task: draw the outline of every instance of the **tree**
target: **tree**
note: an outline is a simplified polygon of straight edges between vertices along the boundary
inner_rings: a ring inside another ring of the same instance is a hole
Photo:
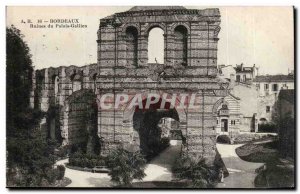
[[[46,140],[37,127],[41,119],[46,114],[37,109],[31,109],[29,105],[30,93],[32,86],[32,74],[33,70],[30,52],[29,48],[23,40],[23,36],[19,30],[13,26],[6,28],[6,37],[7,41],[6,48],[6,63],[7,83],[6,87],[7,95],[7,111],[6,115],[7,131],[7,186],[38,186],[43,185],[47,181],[50,183],[54,179],[47,174],[53,169],[53,165],[55,161],[54,154],[54,150],[56,143],[51,140]]]
[[[31,58],[30,50],[26,42],[23,41],[23,36],[19,30],[13,26],[9,27],[11,28],[6,28],[6,87],[7,103],[6,101],[7,109],[7,126],[9,127],[7,131],[7,135],[12,135],[16,132],[13,130],[19,128],[22,124],[19,120],[20,115],[15,113],[24,113],[29,106],[30,92],[32,85],[32,74],[33,70]]]
[[[218,171],[215,167],[211,167],[206,164],[204,159],[198,160],[200,161],[195,161],[188,157],[182,157],[176,161],[172,169],[172,170],[176,177],[183,179],[191,180],[192,181],[192,185],[190,185],[194,188],[211,188],[215,186],[218,181]]]
[[[138,152],[130,152],[122,148],[119,148],[108,155],[107,161],[107,165],[110,170],[109,174],[111,177],[111,181],[112,181],[120,186],[130,186],[134,178],[135,179],[142,180],[145,176],[146,175],[144,172],[146,161],[142,155]]]

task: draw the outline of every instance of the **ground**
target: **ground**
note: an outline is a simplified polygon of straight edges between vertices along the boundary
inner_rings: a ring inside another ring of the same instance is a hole
[[[110,180],[110,176],[104,173],[95,173],[80,171],[67,168],[66,167],[65,176],[71,179],[72,183],[66,187],[108,187],[112,186],[112,184]],[[64,159],[57,162],[58,165],[68,163],[68,159]]]
[[[217,148],[226,167],[229,172],[229,176],[225,178],[223,183],[219,183],[216,188],[255,188],[254,183],[255,178],[257,175],[255,172],[256,169],[262,166],[263,166],[264,163],[257,163],[247,162],[241,159],[236,153],[236,149],[239,147],[243,146],[243,144],[237,144],[233,145],[227,144],[217,144]]]
[[[257,170],[257,175],[255,179],[255,186],[261,188],[292,188],[295,186],[294,179],[295,174],[294,171],[294,160],[291,158],[281,158],[281,154],[277,151],[278,145],[277,141],[270,142],[272,141],[265,141],[260,143],[254,142],[256,143],[249,143],[241,147],[236,150],[237,153],[243,160],[251,162],[265,162],[265,167]]]
[[[223,160],[226,167],[229,172],[229,176],[225,178],[223,183],[218,183],[217,188],[255,188],[255,179],[257,176],[256,169],[257,169],[263,166],[265,161],[259,162],[254,161],[250,162],[243,160],[237,155],[236,151],[245,148],[243,144],[237,144],[233,145],[227,144],[217,144],[217,148]],[[171,146],[166,149],[160,154],[147,164],[145,169],[146,177],[141,181],[135,180],[133,186],[136,187],[142,186],[143,187],[165,187],[170,186],[170,188],[185,186],[183,185],[174,185],[171,169],[172,165],[179,156],[181,149],[181,145],[173,142],[171,142]],[[71,179],[72,183],[66,187],[110,187],[114,185],[110,182],[110,177],[105,173],[95,173],[79,171],[66,168],[65,176]],[[254,151],[248,147],[244,153],[248,155]],[[68,162],[68,159],[57,162],[57,164],[63,164]],[[252,144],[257,146],[263,143],[271,143],[268,141],[264,142]]]
[[[156,157],[148,163],[145,169],[146,177],[141,181],[170,181],[174,178],[172,176],[171,169],[172,165],[178,157],[180,153],[181,149],[181,145],[177,145],[177,143],[171,142],[172,144]],[[110,180],[110,176],[105,173],[94,173],[75,170],[67,168],[66,167],[65,176],[71,179],[72,183],[66,187],[109,187],[113,186]],[[57,165],[62,164],[68,163],[68,159],[57,161]],[[141,182],[137,180],[133,182]]]
[[[181,145],[177,145],[176,143],[167,148],[156,157],[148,163],[145,170],[146,176],[147,177],[144,177],[143,181],[169,181],[173,180],[172,171],[171,173],[171,168],[177,158],[178,158],[181,151]]]

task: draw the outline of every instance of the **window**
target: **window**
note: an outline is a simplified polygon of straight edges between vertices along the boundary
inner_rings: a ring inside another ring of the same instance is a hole
[[[270,111],[270,106],[266,106],[266,113],[269,113]]]
[[[224,132],[228,132],[228,120],[226,119],[221,119],[221,131]]]
[[[256,88],[259,89],[260,89],[260,84],[258,84],[260,83],[256,84]]]
[[[264,89],[265,91],[269,89],[269,84],[264,84]]]
[[[181,25],[176,27],[174,32],[175,38],[175,44],[176,55],[175,57],[179,64],[183,64],[183,65],[187,64],[187,29],[183,26]]]
[[[278,84],[273,84],[272,90],[274,91],[278,91]]]
[[[138,62],[138,32],[136,28],[131,26],[126,29],[126,46],[127,60],[129,63],[129,64],[137,66]]]
[[[164,32],[161,28],[157,27],[150,29],[148,40],[148,63],[156,63],[163,64],[164,62]]]
[[[59,90],[59,77],[57,76],[55,76],[54,81],[54,91],[55,97],[57,97]]]

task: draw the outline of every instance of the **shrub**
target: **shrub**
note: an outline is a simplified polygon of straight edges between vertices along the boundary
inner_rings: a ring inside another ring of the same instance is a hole
[[[124,149],[120,148],[110,153],[107,159],[107,165],[110,170],[109,174],[111,177],[111,181],[119,185],[128,186],[130,186],[133,180],[133,179],[137,179],[142,180],[143,177],[145,177],[145,173],[144,172],[146,161],[142,155],[138,152],[129,152]]]
[[[164,150],[165,149],[170,146],[170,139],[166,137],[162,137],[164,138],[161,138],[160,143],[160,151]]]
[[[264,124],[259,124],[258,127],[258,131],[261,132],[270,132],[274,133],[277,132],[277,128],[275,124],[273,123],[266,123]]]
[[[49,183],[52,184],[56,181],[54,180],[57,180],[59,172],[59,170],[57,169],[49,169],[51,170],[47,170],[47,176],[46,178]]]
[[[81,152],[76,152],[72,154],[71,154],[69,158],[69,165],[74,166],[82,167],[82,168],[86,167],[88,168],[92,168],[96,166],[102,166],[106,165],[106,164],[105,160],[107,159],[101,156],[90,154],[85,154]]]
[[[57,166],[58,172],[57,180],[62,180],[64,178],[65,172],[65,166],[63,165],[59,165]]]
[[[217,138],[217,143],[219,143],[230,144],[231,142],[230,137],[229,137],[226,135],[219,135]]]
[[[190,185],[194,188],[212,188],[217,184],[219,177],[218,178],[219,170],[214,167],[210,167],[206,164],[204,159],[198,160],[200,161],[195,161],[188,157],[182,157],[176,161],[172,169],[173,172],[177,178],[192,180],[192,185]]]

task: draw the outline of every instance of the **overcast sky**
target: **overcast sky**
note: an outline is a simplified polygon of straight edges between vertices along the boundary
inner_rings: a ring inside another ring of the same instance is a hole
[[[122,7],[7,7],[7,26],[12,24],[22,31],[31,50],[33,63],[36,69],[48,67],[57,67],[63,65],[76,65],[80,66],[96,62],[97,56],[97,46],[96,42],[99,23],[99,19],[118,12],[124,12],[132,7]],[[221,17],[221,30],[219,34],[218,55],[218,64],[229,64],[233,65],[243,63],[247,66],[251,66],[255,64],[261,68],[259,70],[261,74],[270,74],[287,73],[289,69],[293,69],[294,65],[293,7],[220,7]],[[22,19],[25,21],[28,19],[34,20],[41,19],[45,20],[56,19],[63,19],[65,18],[71,19],[74,18],[79,19],[80,23],[88,26],[87,28],[65,29],[38,29],[30,28],[28,24],[21,23]],[[189,7],[186,8],[202,9],[205,7]]]

